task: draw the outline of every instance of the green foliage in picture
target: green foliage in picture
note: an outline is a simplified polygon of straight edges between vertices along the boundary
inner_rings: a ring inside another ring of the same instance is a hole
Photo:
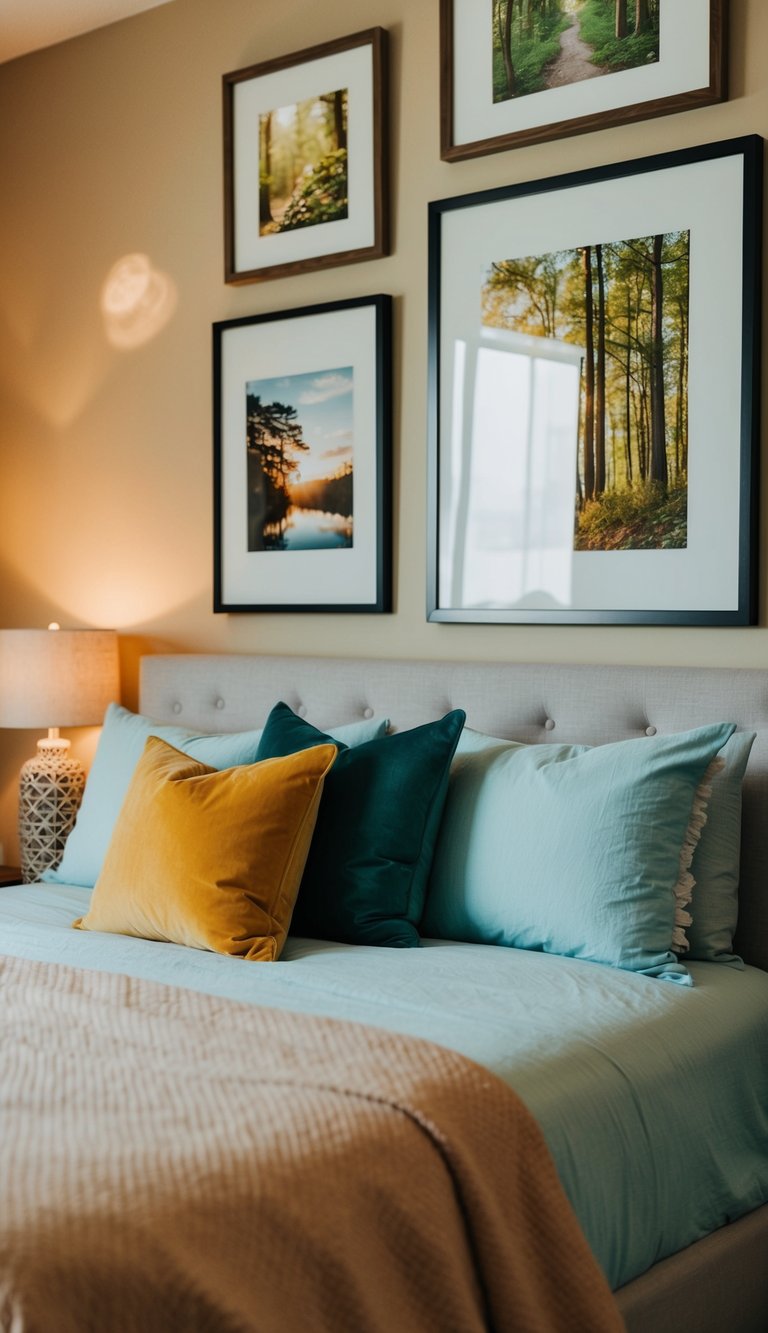
[[[614,492],[606,491],[600,497],[585,502],[579,515],[574,546],[576,550],[679,549],[687,546],[687,482],[683,479],[666,490],[656,482],[646,482]]]
[[[612,71],[640,67],[659,60],[659,16],[660,0],[646,0],[645,5],[634,0],[594,0],[585,0],[581,17],[581,36],[593,49],[595,63],[607,67]],[[622,12],[625,36],[617,38],[617,22],[621,23]]]
[[[560,48],[560,31],[568,25],[561,2],[521,4],[518,0],[493,0],[493,101],[497,102],[540,91],[547,87],[546,71],[558,55]]]
[[[347,149],[338,149],[321,158],[315,167],[306,171],[304,179],[293,193],[278,227],[278,231],[286,231],[347,217]]]
[[[259,117],[259,234],[264,236],[346,218],[348,214],[348,93],[346,89],[337,90],[264,113]]]
[[[621,70],[644,66],[659,59],[659,12],[661,0],[492,0],[492,36],[493,100],[497,102],[568,85]]]

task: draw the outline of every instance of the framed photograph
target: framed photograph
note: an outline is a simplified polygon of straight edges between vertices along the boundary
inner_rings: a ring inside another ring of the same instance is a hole
[[[225,282],[244,283],[380,257],[388,253],[387,182],[387,33],[376,28],[223,75],[225,230]]]
[[[757,494],[762,166],[762,139],[753,136],[441,201],[430,204],[430,555],[428,618],[436,621],[743,625],[757,623]]]
[[[727,54],[727,0],[491,0],[480,6],[476,0],[440,0],[441,32],[441,156],[448,162],[709,104],[726,98]]]
[[[219,322],[213,325],[214,453],[214,611],[219,612],[289,611],[384,612],[391,610],[391,297],[378,295]]]

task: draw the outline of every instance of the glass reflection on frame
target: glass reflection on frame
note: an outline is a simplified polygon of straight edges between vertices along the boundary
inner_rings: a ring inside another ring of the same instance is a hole
[[[568,605],[571,601],[572,560],[582,350],[572,345],[499,329],[486,331],[474,345],[457,339],[454,352],[452,454],[442,479],[441,509],[444,516],[440,545],[440,602],[457,607],[493,609],[515,604],[523,607],[535,593],[535,604]]]

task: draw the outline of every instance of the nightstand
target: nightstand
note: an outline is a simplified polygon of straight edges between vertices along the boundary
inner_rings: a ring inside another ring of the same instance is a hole
[[[0,867],[0,887],[14,885],[18,885],[23,883],[21,875],[21,869],[18,867],[4,865]]]

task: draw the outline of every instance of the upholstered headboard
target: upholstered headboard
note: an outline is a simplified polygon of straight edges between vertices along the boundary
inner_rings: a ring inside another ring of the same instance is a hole
[[[387,716],[396,730],[434,719],[455,706],[466,710],[468,725],[489,734],[534,743],[555,740],[596,744],[649,734],[683,730],[714,721],[734,721],[740,729],[758,732],[745,779],[738,948],[747,961],[768,970],[768,672],[754,670],[493,664],[231,655],[157,655],[141,659],[140,710],[157,721],[174,722],[205,731],[233,731],[261,725],[273,704],[280,698],[321,728],[372,716]]]

